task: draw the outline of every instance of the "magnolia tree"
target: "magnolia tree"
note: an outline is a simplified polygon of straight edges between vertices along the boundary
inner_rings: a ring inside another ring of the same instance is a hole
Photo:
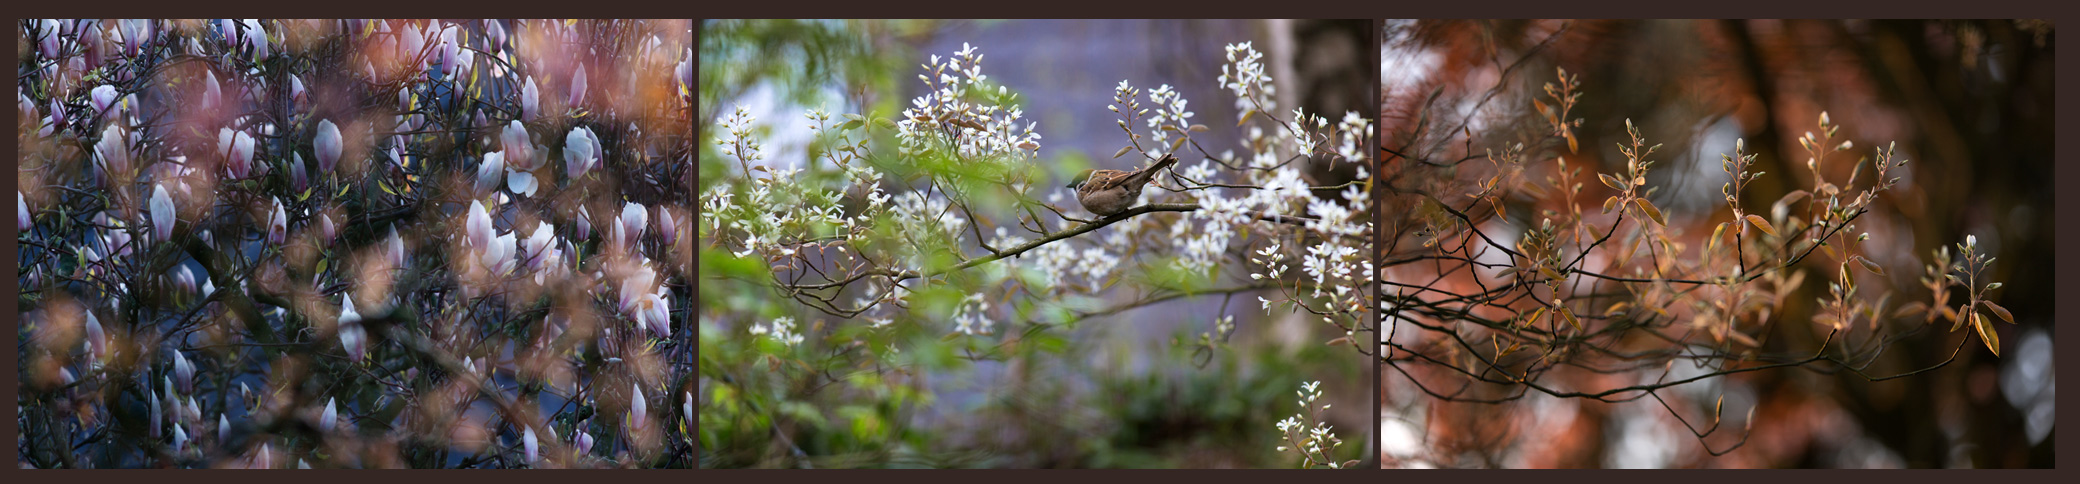
[[[712,135],[720,160],[704,159],[699,228],[704,309],[701,316],[702,444],[718,465],[815,465],[795,438],[822,426],[846,427],[868,442],[899,431],[916,402],[930,403],[924,374],[936,369],[1017,360],[1016,356],[1063,346],[1061,337],[1083,321],[1177,299],[1214,298],[1226,315],[1204,323],[1195,343],[1202,358],[1225,346],[1240,311],[1300,316],[1335,333],[1330,345],[1370,353],[1369,242],[1371,121],[1353,111],[1337,119],[1277,106],[1261,53],[1245,43],[1227,46],[1218,85],[1241,114],[1233,121],[1245,135],[1234,148],[1213,146],[1184,96],[1167,84],[1147,90],[1123,79],[1112,91],[1118,138],[1115,168],[1138,169],[1172,154],[1182,162],[1160,172],[1131,208],[1106,217],[1088,213],[1064,184],[1073,174],[1052,167],[1037,123],[1022,119],[1024,99],[984,73],[982,51],[975,46],[928,58],[915,78],[925,89],[899,113],[834,114],[812,109],[798,120],[813,133],[808,160],[770,160],[751,110],[738,107]],[[1286,382],[1276,390],[1301,393],[1292,418],[1276,423],[1294,465],[1349,466],[1332,428],[1321,420],[1320,384]],[[899,449],[819,445],[824,452],[859,452],[872,460],[824,460],[827,465],[887,465]],[[866,399],[880,404],[844,407],[827,415],[813,405]],[[1343,169],[1341,181],[1312,181],[1311,169]],[[753,460],[740,450],[764,448],[778,460]]]
[[[1753,372],[1804,369],[1878,381],[1913,376],[1946,367],[1975,339],[1997,356],[2001,350],[1995,322],[2015,320],[1997,301],[2001,283],[1987,279],[1985,269],[1994,262],[1971,237],[1934,251],[1917,277],[1928,298],[1865,290],[1865,286],[1915,274],[1880,264],[1859,221],[1899,182],[1907,162],[1888,145],[1864,146],[1838,134],[1841,126],[1822,112],[1799,139],[1803,171],[1772,174],[1753,169],[1757,157],[1742,140],[1719,148],[1717,209],[1680,219],[1656,206],[1658,187],[1648,183],[1661,147],[1630,122],[1615,148],[1617,170],[1595,171],[1602,163],[1569,158],[1583,151],[1583,120],[1569,115],[1580,100],[1579,78],[1560,68],[1534,99],[1516,98],[1530,123],[1490,123],[1482,133],[1468,128],[1468,120],[1418,122],[1382,144],[1388,164],[1381,288],[1383,311],[1382,379],[1411,394],[1457,404],[1503,404],[1535,395],[1603,402],[1656,401],[1713,456],[1746,444],[1755,408],[1727,408],[1722,377]],[[1929,366],[1903,368],[1883,356],[1897,342],[1967,329],[1945,358]],[[1787,177],[1788,194],[1760,200],[1749,184],[1763,177]],[[1439,460],[1453,457],[1407,452],[1410,460]],[[1567,432],[1526,421],[1525,428]]]
[[[691,329],[683,323],[690,303],[691,27],[685,21],[126,20],[27,20],[19,23],[19,243],[21,327],[18,456],[33,467],[633,467],[690,465]]]

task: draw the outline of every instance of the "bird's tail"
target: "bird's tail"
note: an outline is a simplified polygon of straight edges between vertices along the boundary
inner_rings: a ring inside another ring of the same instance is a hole
[[[1178,159],[1172,154],[1167,154],[1155,164],[1149,167],[1133,173],[1127,184],[1129,186],[1137,186],[1144,184],[1153,179],[1155,175],[1163,169],[1177,163]]]

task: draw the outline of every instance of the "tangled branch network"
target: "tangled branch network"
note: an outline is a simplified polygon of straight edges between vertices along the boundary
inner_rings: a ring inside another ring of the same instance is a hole
[[[1624,157],[1622,171],[1587,176],[1566,158],[1577,151],[1580,120],[1568,118],[1578,99],[1579,79],[1562,69],[1532,104],[1536,122],[1522,133],[1501,129],[1483,137],[1527,140],[1477,152],[1469,129],[1462,158],[1434,149],[1448,144],[1413,134],[1382,150],[1398,159],[1386,187],[1406,215],[1390,224],[1381,275],[1384,337],[1380,356],[1391,374],[1441,402],[1493,403],[1511,402],[1533,394],[1611,402],[1654,399],[1716,456],[1745,445],[1753,417],[1744,418],[1740,437],[1708,442],[1723,424],[1724,399],[1671,403],[1666,390],[1736,374],[1793,368],[1829,373],[1845,372],[1874,382],[1911,376],[1946,367],[1972,339],[1962,338],[1947,359],[1926,368],[1881,372],[1872,367],[1896,341],[1925,336],[1938,318],[1952,322],[1951,332],[1970,325],[1989,350],[2000,352],[1992,318],[2013,322],[2012,316],[1988,296],[2001,285],[1980,275],[1991,260],[1979,251],[1975,238],[1936,251],[1921,280],[1934,299],[1893,305],[1889,295],[1859,295],[1860,278],[1888,274],[1867,252],[1856,222],[1895,185],[1906,162],[1887,146],[1847,161],[1856,144],[1837,135],[1840,127],[1824,113],[1798,143],[1806,150],[1806,188],[1792,190],[1761,210],[1743,196],[1750,183],[1766,174],[1752,169],[1757,157],[1740,141],[1721,160],[1727,179],[1720,193],[1731,216],[1717,219],[1708,238],[1684,237],[1680,224],[1651,201],[1659,187],[1647,186],[1657,148],[1629,120],[1616,152]],[[1794,313],[1786,302],[1815,272],[1830,282],[1810,314]],[[1778,326],[1791,324],[1811,339],[1770,341]],[[1511,205],[1545,207],[1536,218],[1510,211]],[[1949,302],[1958,287],[1967,293],[1961,306]]]
[[[692,331],[688,331],[692,165],[691,24],[683,21],[203,20],[31,20],[18,25],[26,51],[18,85],[21,183],[18,187],[23,371],[18,402],[21,464],[37,467],[690,467]]]

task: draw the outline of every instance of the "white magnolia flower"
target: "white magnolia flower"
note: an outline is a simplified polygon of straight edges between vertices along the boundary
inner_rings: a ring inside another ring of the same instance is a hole
[[[170,240],[176,223],[176,217],[172,199],[166,190],[164,184],[155,184],[154,191],[149,203],[150,216],[156,240],[161,242]]]
[[[195,372],[195,366],[179,351],[174,351],[174,381],[183,394],[189,394],[193,392],[193,387]]]
[[[569,178],[576,179],[588,172],[599,163],[600,151],[600,145],[596,137],[589,128],[581,127],[576,127],[566,136],[564,152]]]
[[[547,222],[542,222],[522,244],[522,265],[532,270],[538,270],[550,259],[549,255],[556,247],[554,239],[554,226]]]
[[[107,344],[105,331],[92,311],[86,311],[85,316],[85,331],[89,353],[97,362],[106,355]]]
[[[285,206],[277,197],[273,197],[273,214],[269,217],[267,225],[267,239],[270,244],[278,245],[283,243],[286,239],[287,218]]]
[[[516,236],[510,232],[494,238],[483,252],[481,260],[485,267],[497,275],[504,275],[509,273],[515,268],[516,242]]]
[[[220,414],[218,429],[219,444],[229,442],[229,437],[230,427],[228,423],[228,419],[224,414]]]
[[[245,179],[251,174],[255,141],[251,135],[241,131],[234,131],[229,128],[220,128],[218,152],[226,157],[226,167],[231,178],[236,179]]]
[[[663,206],[658,207],[659,214],[658,219],[658,229],[665,245],[670,246],[675,245],[678,232],[677,225],[671,211]]]
[[[572,106],[580,105],[585,98],[587,87],[586,71],[582,62],[574,71],[570,87],[569,104]]]
[[[484,196],[498,189],[499,185],[502,181],[505,169],[504,152],[492,152],[484,155],[484,159],[477,172],[474,187],[479,196]]]
[[[532,171],[538,168],[540,160],[534,155],[525,126],[518,120],[513,120],[505,129],[501,135],[507,172],[507,186],[513,193],[525,196],[532,195],[537,189],[539,185]]]
[[[525,426],[523,436],[523,444],[526,460],[531,464],[538,461],[538,455],[539,445],[535,431],[531,426]]]
[[[390,228],[389,233],[386,239],[386,252],[393,267],[400,268],[404,267],[407,257],[401,238],[396,231],[394,226]]]
[[[95,110],[97,115],[106,116],[107,111],[116,103],[118,92],[115,86],[106,84],[93,88],[90,92],[90,100]]]
[[[629,425],[632,428],[641,428],[645,426],[647,422],[647,403],[646,398],[641,390],[640,383],[632,384],[631,405]]]
[[[118,125],[112,123],[102,131],[102,135],[94,147],[102,162],[102,169],[113,177],[129,173],[130,159],[126,131]]]
[[[366,330],[361,323],[363,318],[357,311],[352,302],[352,296],[344,297],[341,313],[338,319],[339,327],[339,335],[343,349],[347,352],[350,360],[358,364],[363,360],[367,351],[368,337]]]
[[[182,425],[176,423],[174,426],[174,434],[172,443],[173,449],[173,453],[177,456],[185,450],[185,446],[188,440],[188,436]]]
[[[472,247],[482,249],[489,246],[495,234],[491,217],[481,201],[472,201],[465,223],[466,233]]]
[[[22,232],[28,232],[32,227],[32,218],[26,202],[25,194],[18,190],[18,230]]]
[[[336,402],[336,398],[328,398],[328,402],[325,409],[321,415],[318,423],[322,433],[331,433],[337,426],[338,418]]]
[[[623,237],[622,242],[633,246],[634,241],[640,240],[648,225],[648,210],[643,204],[630,202],[625,204],[619,219],[620,225],[617,229],[617,234]]]
[[[584,429],[588,428],[588,424],[582,421],[577,427],[579,430],[574,437],[573,444],[575,448],[576,454],[581,455],[589,454],[594,443],[594,438],[587,432]]]
[[[485,47],[484,51],[495,53],[501,50],[506,38],[506,34],[501,22],[494,20],[485,20],[483,23],[488,43]]]
[[[321,120],[318,126],[314,143],[315,154],[318,160],[321,176],[330,175],[342,154],[343,144],[341,132],[335,124],[328,120]]]
[[[532,76],[528,76],[521,90],[522,119],[527,120],[534,120],[538,114],[539,108],[539,90]]]
[[[221,87],[214,73],[213,69],[205,69],[206,76],[203,84],[202,101],[202,106],[203,110],[214,109],[221,101]]]
[[[337,237],[337,227],[327,213],[318,213],[317,220],[320,230],[320,234],[325,242],[329,243]]]

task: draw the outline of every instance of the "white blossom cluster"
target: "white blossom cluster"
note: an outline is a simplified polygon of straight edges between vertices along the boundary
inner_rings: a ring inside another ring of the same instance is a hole
[[[950,147],[959,156],[970,159],[1014,158],[1025,159],[1036,156],[1041,136],[1033,131],[1038,123],[1029,121],[1019,126],[1022,110],[1010,103],[1018,97],[1000,84],[993,91],[981,66],[983,55],[975,52],[974,46],[964,43],[963,49],[948,57],[933,55],[919,78],[929,90],[926,94],[913,99],[911,108],[904,110],[897,125],[905,154],[913,154],[928,148]]]
[[[1319,418],[1321,412],[1328,410],[1332,406],[1328,404],[1315,405],[1324,394],[1320,387],[1320,380],[1301,384],[1296,403],[1303,411],[1279,421],[1276,425],[1287,445],[1277,447],[1280,452],[1297,451],[1303,456],[1302,467],[1322,465],[1332,468],[1341,468],[1342,464],[1334,459],[1330,454],[1343,443],[1334,434],[1331,426]]]

